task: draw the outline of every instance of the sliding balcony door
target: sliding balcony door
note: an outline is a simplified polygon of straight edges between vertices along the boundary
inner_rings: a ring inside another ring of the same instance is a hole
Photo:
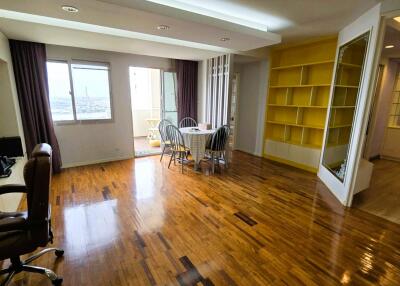
[[[172,71],[162,71],[161,76],[162,89],[161,90],[161,115],[162,119],[166,119],[170,121],[175,125],[178,126],[177,103],[177,83],[176,72]]]

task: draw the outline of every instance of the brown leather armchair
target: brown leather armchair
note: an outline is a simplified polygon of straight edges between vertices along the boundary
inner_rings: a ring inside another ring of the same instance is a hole
[[[49,198],[51,179],[51,158],[52,148],[47,144],[38,144],[33,150],[31,158],[24,167],[24,175],[25,185],[8,185],[0,186],[0,195],[8,193],[22,192],[26,194],[28,208],[27,212],[14,212],[12,213],[0,212],[0,260],[10,259],[11,265],[6,269],[0,270],[0,276],[8,274],[1,284],[3,286],[8,285],[12,279],[14,275],[22,271],[37,273],[47,276],[54,285],[61,285],[63,279],[57,276],[52,270],[40,267],[28,265],[33,261],[48,252],[54,251],[57,257],[61,257],[64,253],[63,249],[55,248],[50,248],[44,249],[38,253],[24,261],[20,261],[20,256],[31,252],[35,250],[39,247],[44,247],[50,242],[52,242],[53,236],[51,231]]]

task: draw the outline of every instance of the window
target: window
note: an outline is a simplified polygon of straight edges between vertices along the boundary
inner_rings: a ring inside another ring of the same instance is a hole
[[[74,120],[74,116],[72,100],[70,89],[71,85],[70,83],[69,72],[68,64],[61,62],[47,62],[47,68],[49,89],[50,105],[53,121],[63,121]]]
[[[48,75],[50,104],[53,121],[69,121],[104,120],[108,120],[112,118],[111,111],[110,88],[109,81],[109,66],[102,63],[61,62],[49,61],[47,64]]]

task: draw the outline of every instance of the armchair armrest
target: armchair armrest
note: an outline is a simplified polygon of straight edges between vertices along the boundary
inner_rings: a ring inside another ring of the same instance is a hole
[[[26,193],[27,191],[26,186],[24,185],[10,184],[6,184],[8,185],[1,185],[0,188],[0,195],[10,193]]]

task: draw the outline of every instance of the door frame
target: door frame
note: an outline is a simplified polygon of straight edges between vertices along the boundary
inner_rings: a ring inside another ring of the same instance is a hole
[[[164,109],[165,111],[164,98],[164,84],[165,86],[164,79],[164,73],[167,72],[175,73],[176,75],[176,70],[173,68],[168,68],[164,69],[160,68],[160,120],[166,119],[165,118],[165,114]],[[175,86],[175,91],[177,94],[177,81],[176,79]],[[178,106],[176,106],[176,112],[179,111],[177,110]],[[176,123],[179,124],[179,122]]]
[[[371,153],[371,141],[373,137],[376,126],[375,125],[378,107],[377,105],[379,97],[380,97],[381,93],[382,82],[384,71],[384,65],[379,63],[378,68],[376,75],[374,91],[373,99],[372,99],[368,121],[366,132],[366,137],[362,153],[363,153],[362,157],[367,160],[371,160],[370,151]]]
[[[235,150],[236,150],[236,141],[238,129],[239,108],[240,92],[240,80],[241,74],[238,72],[233,72],[232,77],[232,84],[235,77],[236,81],[236,97],[235,110],[234,115],[235,113],[234,126],[233,140],[232,151]],[[233,87],[232,90],[233,92]]]

